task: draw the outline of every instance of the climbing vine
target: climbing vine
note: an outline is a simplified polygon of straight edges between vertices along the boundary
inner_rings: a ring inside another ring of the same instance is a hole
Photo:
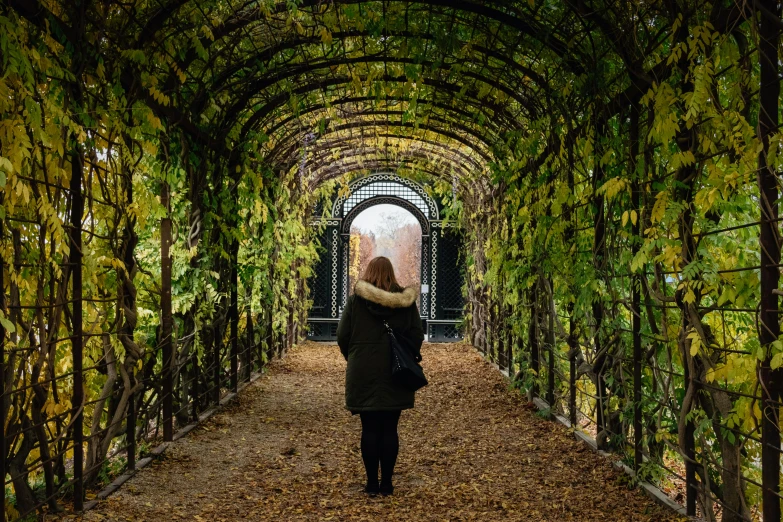
[[[777,183],[781,165],[779,51],[781,19],[778,3],[682,0],[667,2],[550,1],[494,2],[168,0],[164,1],[9,0],[0,7],[0,254],[2,261],[3,436],[4,514],[9,520],[84,502],[84,488],[98,488],[146,453],[151,445],[193,422],[305,336],[310,280],[319,251],[312,213],[351,178],[387,170],[424,182],[446,205],[445,218],[459,225],[465,252],[465,336],[525,391],[594,439],[600,448],[619,452],[641,478],[683,494],[688,512],[713,520],[779,519],[781,365],[778,289],[780,250]]]

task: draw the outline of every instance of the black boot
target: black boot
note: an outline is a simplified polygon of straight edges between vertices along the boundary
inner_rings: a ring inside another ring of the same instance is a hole
[[[384,496],[389,496],[393,494],[394,488],[390,480],[388,482],[384,481],[381,482],[379,489],[380,494]]]
[[[379,485],[377,481],[373,483],[368,481],[365,487],[364,491],[371,496],[376,496],[380,491]]]

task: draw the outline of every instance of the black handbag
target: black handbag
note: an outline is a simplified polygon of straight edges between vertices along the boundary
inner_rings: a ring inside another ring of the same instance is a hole
[[[421,359],[420,355],[415,355],[413,348],[407,345],[410,341],[407,340],[404,335],[396,334],[385,320],[384,325],[387,331],[390,343],[391,355],[391,367],[393,379],[404,387],[411,391],[415,391],[429,384],[419,363]]]

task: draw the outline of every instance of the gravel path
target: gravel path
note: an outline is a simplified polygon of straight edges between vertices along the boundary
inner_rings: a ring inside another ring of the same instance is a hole
[[[403,412],[400,429],[401,449],[395,480],[395,496],[371,499],[361,492],[364,480],[359,450],[360,422],[343,409],[344,362],[335,346],[307,342],[272,364],[269,373],[244,390],[234,403],[166,451],[162,459],[143,470],[114,494],[80,519],[87,521],[199,521],[268,520],[433,521],[456,520],[509,521],[656,521],[678,519],[636,490],[629,490],[622,475],[576,440],[564,427],[536,416],[517,393],[510,391],[502,377],[465,344],[430,344],[423,347],[424,367],[432,383],[417,395],[417,409]]]

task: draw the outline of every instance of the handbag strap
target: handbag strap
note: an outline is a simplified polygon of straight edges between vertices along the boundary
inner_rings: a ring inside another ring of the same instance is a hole
[[[386,329],[387,333],[391,336],[394,337],[394,333],[392,329],[386,320],[383,320],[383,324]]]
[[[383,320],[383,324],[387,331],[387,334],[392,338],[399,344],[397,337],[395,335],[393,330],[386,320]],[[411,355],[418,364],[422,359],[420,354],[411,353]],[[404,351],[411,352],[407,347],[403,347]]]

